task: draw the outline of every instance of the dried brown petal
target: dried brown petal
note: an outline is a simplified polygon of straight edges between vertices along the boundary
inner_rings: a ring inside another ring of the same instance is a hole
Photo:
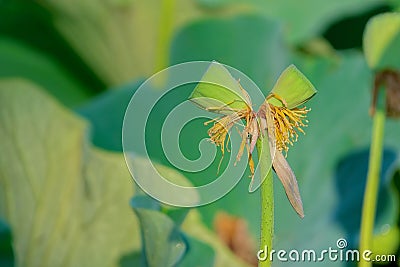
[[[249,233],[247,223],[244,219],[232,216],[228,214],[223,212],[218,212],[214,220],[214,228],[216,232],[219,237],[230,249],[233,253],[246,262],[254,266],[257,266],[258,262],[256,255],[256,246],[254,241]]]
[[[372,102],[370,110],[371,115],[373,115],[375,111],[375,107],[376,105],[378,93],[381,86],[385,86],[386,92],[386,113],[388,117],[392,117],[396,118],[400,117],[400,72],[391,70],[385,70],[376,74],[374,83],[373,94]]]

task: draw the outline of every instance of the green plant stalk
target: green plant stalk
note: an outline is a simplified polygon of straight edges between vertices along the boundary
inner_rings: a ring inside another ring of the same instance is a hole
[[[261,185],[261,226],[260,249],[264,251],[268,255],[272,248],[272,244],[274,231],[274,205],[273,182],[273,177],[271,165],[271,159],[269,147],[268,138],[260,138],[257,142],[257,147],[260,169],[260,175],[265,175],[265,178]],[[264,261],[259,261],[259,267],[269,267],[272,263],[269,257]]]
[[[361,222],[360,243],[360,255],[366,250],[371,250],[375,216],[376,212],[378,190],[379,188],[379,182],[382,160],[383,148],[384,128],[386,115],[385,112],[385,88],[379,88],[378,99],[374,116],[373,117],[373,124],[371,146],[369,158],[369,163],[366,186],[363,205]],[[372,262],[367,262],[360,257],[359,267],[367,267],[372,266]]]

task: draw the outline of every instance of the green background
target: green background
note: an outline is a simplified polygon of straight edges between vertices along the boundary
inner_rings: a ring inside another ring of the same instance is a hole
[[[165,67],[192,60],[216,60],[244,72],[267,94],[271,89],[280,73],[290,64],[295,64],[314,85],[319,93],[306,105],[312,109],[308,116],[309,126],[290,151],[287,158],[298,179],[306,216],[301,220],[291,208],[280,183],[275,178],[275,249],[314,249],[318,251],[336,246],[336,241],[343,236],[348,242],[348,248],[356,248],[358,244],[362,201],[367,169],[372,120],[368,113],[374,73],[368,66],[362,50],[363,31],[369,18],[383,12],[399,10],[399,1],[357,0],[306,0],[302,1],[244,0],[46,0],[40,1],[2,0],[0,7],[0,266],[169,266],[251,266],[236,255],[220,240],[213,227],[216,215],[225,212],[245,220],[248,227],[248,236],[257,247],[260,223],[260,199],[258,191],[249,195],[247,174],[234,189],[218,201],[202,207],[190,209],[178,209],[162,205],[145,196],[133,182],[124,161],[121,142],[122,120],[130,98],[144,80]],[[374,247],[380,254],[397,254],[399,259],[399,196],[400,172],[398,168],[400,125],[398,120],[390,119],[385,126],[384,155],[381,175]],[[219,159],[201,174],[182,172],[172,167],[163,154],[160,140],[161,124],[172,107],[166,100],[161,102],[154,114],[149,143],[150,154],[169,178],[189,184],[203,183],[214,178]],[[196,143],[207,136],[207,128],[200,119],[186,125],[180,136],[183,154],[192,160],[200,156]],[[191,92],[182,90],[170,97],[177,103],[186,99]],[[384,56],[398,59],[398,46],[392,46]],[[352,263],[325,261],[322,266],[353,266]],[[298,262],[295,266],[321,266],[322,263]],[[145,171],[148,166],[138,158],[138,166]],[[276,261],[272,266],[288,266],[288,263]],[[399,263],[386,263],[388,267]]]

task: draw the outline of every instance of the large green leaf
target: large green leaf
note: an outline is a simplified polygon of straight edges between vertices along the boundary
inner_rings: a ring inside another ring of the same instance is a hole
[[[107,152],[94,148],[87,142],[86,123],[61,107],[32,84],[21,80],[2,80],[0,84],[0,157],[0,216],[8,222],[13,232],[13,245],[17,266],[119,266],[119,262],[124,255],[140,248],[140,236],[139,229],[128,203],[133,193],[133,184],[124,162],[122,155]]]
[[[21,77],[32,81],[40,85],[65,105],[70,106],[75,106],[83,102],[93,95],[93,91],[84,88],[82,84],[68,73],[66,70],[51,58],[44,54],[34,50],[14,40],[0,37],[0,78],[5,77]]]

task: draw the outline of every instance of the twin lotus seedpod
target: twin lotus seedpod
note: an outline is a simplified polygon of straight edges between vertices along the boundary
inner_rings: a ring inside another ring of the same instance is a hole
[[[273,168],[283,185],[287,196],[291,204],[300,217],[304,217],[303,207],[299,191],[296,177],[282,153],[288,151],[288,144],[292,145],[297,139],[298,135],[297,131],[304,133],[302,128],[307,126],[306,114],[310,111],[304,107],[298,108],[316,94],[316,90],[310,82],[294,65],[290,65],[281,75],[270,93],[257,111],[253,110],[252,102],[248,93],[231,75],[225,67],[217,62],[212,62],[201,81],[197,86],[189,99],[202,108],[202,109],[224,115],[220,118],[204,123],[207,125],[213,121],[213,125],[208,131],[211,142],[220,147],[223,156],[225,152],[225,148],[229,140],[229,133],[233,126],[241,121],[245,122],[241,135],[242,139],[236,161],[239,161],[246,146],[248,153],[248,161],[252,179],[254,175],[254,164],[252,156],[257,140],[264,137],[268,138],[271,147],[277,147],[276,155],[271,155]],[[276,151],[270,149],[271,153]]]

